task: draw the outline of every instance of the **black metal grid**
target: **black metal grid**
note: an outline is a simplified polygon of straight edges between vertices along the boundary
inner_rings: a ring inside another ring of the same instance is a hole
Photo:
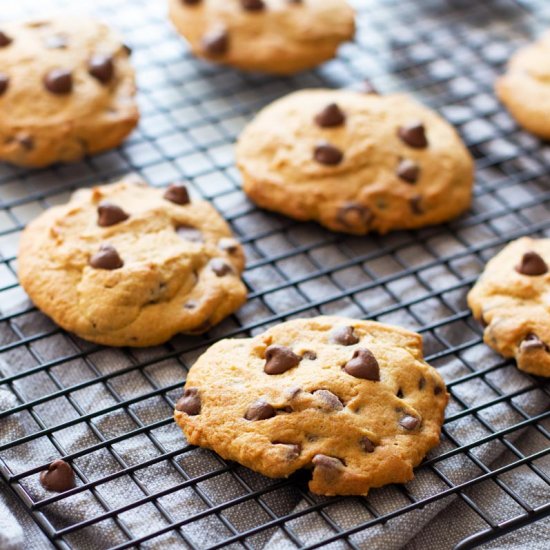
[[[277,529],[298,548],[315,548],[337,541],[351,548],[360,548],[353,535],[454,495],[480,518],[460,547],[472,547],[549,515],[550,501],[534,503],[507,481],[507,475],[525,467],[548,489],[550,477],[540,460],[550,453],[549,412],[532,413],[517,399],[535,395],[549,403],[550,389],[544,380],[514,372],[512,364],[484,349],[480,329],[465,306],[465,294],[488,258],[506,242],[521,235],[548,235],[550,193],[544,180],[550,161],[550,148],[517,128],[495,99],[491,85],[511,51],[531,37],[550,16],[543,0],[519,2],[357,0],[359,32],[355,43],[344,46],[338,59],[314,72],[287,79],[245,74],[206,65],[190,56],[181,40],[171,31],[158,2],[99,1],[96,13],[121,28],[134,50],[133,58],[138,74],[142,123],[124,147],[77,164],[36,171],[0,166],[0,359],[22,368],[0,380],[18,399],[18,405],[0,414],[0,421],[24,414],[34,427],[23,435],[0,445],[0,473],[52,542],[59,548],[79,547],[73,536],[105,522],[121,536],[108,545],[121,549],[148,545],[171,533],[182,547],[260,548]],[[289,480],[267,480],[201,450],[193,470],[184,459],[198,452],[183,441],[175,449],[163,442],[164,433],[175,431],[170,412],[194,357],[220,337],[253,334],[290,317],[330,313],[402,323],[424,334],[427,360],[444,371],[450,362],[461,364],[462,374],[447,381],[452,397],[440,447],[418,470],[431,472],[441,483],[439,490],[419,499],[405,487],[394,487],[399,504],[391,510],[379,509],[375,496],[355,499],[370,517],[350,527],[341,523],[331,509],[344,498],[322,499],[310,495],[300,474]],[[246,247],[248,262],[245,278],[250,290],[248,305],[203,338],[178,338],[152,351],[120,350],[120,365],[107,371],[100,361],[104,350],[62,332],[24,300],[16,279],[16,241],[25,223],[48,206],[65,201],[72,190],[130,172],[139,173],[154,185],[163,186],[175,179],[187,178],[195,194],[208,198],[224,214]],[[439,227],[364,238],[342,236],[255,209],[242,194],[232,155],[232,143],[245,122],[263,105],[294,89],[316,86],[342,87],[360,84],[366,77],[384,92],[408,90],[441,112],[459,128],[478,163],[474,206],[467,216]],[[80,485],[68,493],[40,498],[32,488],[32,480],[55,457],[65,457],[76,469]],[[517,512],[495,519],[468,490],[485,484],[507,495],[516,505]],[[165,507],[162,498],[188,490],[202,502],[203,510],[181,520]],[[51,508],[84,495],[97,505],[85,516],[70,524],[60,523]],[[163,521],[144,534],[136,534],[125,520],[125,513],[152,505]],[[37,442],[50,449],[48,461],[40,458],[23,471],[13,471],[9,464],[22,449]],[[324,523],[330,534],[312,542],[301,539],[292,522],[308,515]],[[117,451],[117,444],[136,438],[156,451],[149,457],[133,463]],[[478,471],[458,484],[441,466],[457,456],[467,457]],[[215,502],[203,483],[227,476],[238,485],[240,493]],[[449,429],[463,419],[475,419],[486,433],[465,444]],[[138,489],[116,507],[105,496],[111,483],[128,479]],[[477,449],[497,441],[510,458],[498,467],[477,457]],[[144,474],[167,464],[175,474],[172,482],[157,491],[144,480]],[[97,456],[114,461],[114,470],[91,480],[81,460]],[[498,405],[514,412],[517,422],[502,429],[487,420],[483,413]],[[204,520],[220,524],[217,540],[197,542],[188,529]],[[495,383],[492,375],[506,370],[524,379],[523,387],[510,393]],[[67,449],[62,436],[67,429],[82,429],[92,434],[89,445]],[[87,388],[101,386],[112,404],[96,409],[80,397]],[[513,437],[525,429],[534,430],[542,442],[536,452],[525,452]],[[135,396],[125,392],[124,377],[139,373],[150,389]],[[470,406],[463,389],[477,382],[489,397],[482,405]],[[292,493],[305,505],[281,512],[274,503],[279,492]],[[99,420],[119,416],[125,420],[119,430],[107,434]],[[256,514],[248,529],[237,525],[233,511]],[[143,412],[151,401],[164,407],[165,415],[148,419]],[[163,378],[156,376],[168,360],[177,367]],[[487,360],[482,365],[469,358],[483,348]],[[52,416],[61,402],[70,419]],[[81,369],[77,378],[67,375],[72,367]],[[51,0],[53,6],[69,4],[68,0]]]

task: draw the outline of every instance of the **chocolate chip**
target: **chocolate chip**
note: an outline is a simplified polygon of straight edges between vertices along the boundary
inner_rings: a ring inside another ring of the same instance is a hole
[[[359,338],[355,335],[353,327],[349,326],[340,326],[332,330],[329,335],[329,339],[331,343],[346,346],[357,344],[359,342]]]
[[[367,80],[366,80],[362,83],[361,90],[359,90],[366,94],[371,94],[378,95],[378,91],[377,90],[372,83]]]
[[[9,77],[8,75],[4,73],[0,73],[0,95],[3,95],[6,91],[8,87],[9,83]]]
[[[89,74],[105,85],[107,83],[114,77],[114,65],[112,57],[110,56],[100,54],[96,54],[88,61],[88,70]]]
[[[32,136],[28,134],[18,134],[17,139],[18,142],[25,150],[30,151],[34,148],[34,140]]]
[[[44,46],[48,49],[65,49],[68,43],[66,35],[58,34],[53,35],[49,36],[44,39]]]
[[[44,488],[50,491],[61,493],[76,487],[74,470],[67,462],[59,459],[52,462],[46,471],[42,471],[39,476],[40,482]]]
[[[218,241],[218,248],[221,250],[230,254],[235,254],[239,249],[239,245],[238,241],[232,238],[223,238]]]
[[[537,276],[542,275],[548,272],[548,267],[546,263],[541,256],[537,253],[533,251],[529,251],[524,254],[520,263],[515,268],[517,272],[524,275],[533,276]]]
[[[264,9],[265,9],[265,3],[261,0],[241,0],[241,5],[244,10],[249,11],[260,11]]]
[[[426,379],[423,377],[422,376],[419,380],[418,384],[418,388],[419,390],[423,390],[425,387],[426,383]]]
[[[341,400],[335,394],[328,390],[321,389],[313,392],[313,395],[317,397],[321,400],[323,404],[322,408],[330,410],[338,411],[343,410],[344,406]]]
[[[520,351],[526,351],[542,349],[547,349],[547,347],[544,343],[537,335],[533,333],[528,333],[520,344]]]
[[[0,47],[5,47],[7,46],[13,42],[13,39],[5,33],[1,31],[0,32]]]
[[[130,216],[122,208],[107,201],[102,201],[98,206],[97,210],[98,214],[98,225],[101,227],[109,227],[127,220]]]
[[[296,460],[300,455],[302,450],[301,445],[297,444],[287,443],[280,441],[274,441],[273,444],[278,445],[285,446],[287,449],[287,460]]]
[[[187,310],[192,310],[196,308],[197,306],[197,304],[193,301],[188,301],[190,302],[185,303],[183,307]]]
[[[297,355],[288,347],[277,345],[271,345],[266,349],[265,356],[266,362],[264,368],[264,372],[271,375],[281,374],[298,365],[301,361],[301,357]]]
[[[68,94],[72,91],[73,81],[71,71],[64,69],[56,68],[47,73],[44,77],[43,81],[47,90],[52,93],[58,95]]]
[[[215,56],[220,56],[226,54],[229,48],[229,36],[227,30],[223,28],[221,28],[209,32],[203,36],[201,44],[202,44],[202,48],[208,55]]]
[[[420,424],[420,420],[417,418],[413,416],[409,415],[405,415],[400,419],[399,424],[399,425],[407,430],[411,431],[416,429]]]
[[[397,168],[397,176],[401,179],[411,184],[416,183],[419,177],[420,173],[420,169],[418,165],[413,161],[409,159],[402,159],[399,164]]]
[[[219,258],[213,258],[209,263],[210,268],[214,272],[217,277],[222,277],[228,274],[233,272],[232,267],[226,262]]]
[[[183,412],[190,416],[195,416],[201,413],[201,400],[198,388],[185,388],[183,395],[177,402],[175,406],[175,409],[180,412]]]
[[[316,352],[309,350],[307,350],[302,353],[302,358],[304,359],[311,360],[315,360],[317,359],[317,355]]]
[[[374,443],[366,436],[362,438],[361,437],[360,444],[361,447],[365,452],[370,453],[374,452],[375,448],[375,447]]]
[[[315,466],[319,466],[327,469],[340,471],[344,469],[344,464],[340,459],[322,454],[318,454],[313,457],[312,462]]]
[[[420,121],[416,121],[401,127],[398,130],[398,134],[401,140],[410,147],[417,148],[425,148],[429,145],[426,137],[424,125]]]
[[[333,127],[337,127],[343,125],[345,121],[345,115],[336,103],[332,103],[327,106],[320,112],[315,116],[315,121],[320,127],[324,128]]]
[[[176,182],[178,183],[171,184],[164,193],[163,198],[169,201],[179,205],[186,205],[190,203],[190,199],[188,191],[186,185],[181,182]]]
[[[442,393],[443,391],[443,387],[441,385],[437,384],[436,384],[434,388],[434,395],[438,395]]]
[[[191,242],[200,243],[204,242],[203,234],[200,230],[194,227],[181,225],[177,227],[175,231],[179,237],[183,239]]]
[[[410,199],[409,202],[411,209],[412,212],[417,215],[420,215],[424,213],[424,210],[422,206],[422,197],[420,196],[415,196]]]
[[[372,214],[368,208],[358,203],[345,203],[338,212],[337,217],[337,221],[342,225],[348,228],[359,228],[363,229],[366,228],[372,219]]]
[[[202,2],[200,1],[202,0],[181,0],[182,3],[186,5],[197,5]]]
[[[245,414],[245,419],[251,421],[256,421],[268,419],[273,417],[277,414],[273,406],[263,399],[261,398],[251,404],[247,410]]]
[[[396,397],[400,399],[403,399],[404,395],[402,390],[403,389],[399,388],[396,394]]]
[[[124,263],[117,251],[113,246],[106,244],[102,244],[98,252],[91,257],[89,262],[90,266],[96,269],[111,270],[119,269],[123,267]]]
[[[344,367],[344,371],[348,374],[354,377],[373,381],[379,381],[380,377],[379,364],[371,351],[365,348],[359,348],[354,353],[352,359],[347,362]]]
[[[336,147],[327,142],[321,142],[315,147],[314,152],[314,159],[321,164],[333,166],[341,163],[343,159],[343,153]]]

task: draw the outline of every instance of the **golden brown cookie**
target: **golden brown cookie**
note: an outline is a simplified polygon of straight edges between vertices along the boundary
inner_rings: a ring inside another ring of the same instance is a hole
[[[413,469],[438,442],[448,396],[439,373],[423,360],[421,336],[403,329],[377,323],[336,317],[318,317],[290,321],[274,327],[254,338],[219,341],[200,357],[189,372],[183,396],[176,405],[175,418],[190,443],[212,449],[226,459],[234,460],[269,477],[286,477],[301,468],[314,468],[310,490],[323,495],[350,494],[367,494],[370,488],[392,483],[402,483],[413,479]]]
[[[496,93],[518,123],[527,130],[545,139],[550,139],[550,32],[547,32],[536,42],[520,49],[510,60],[506,73],[496,81]]]
[[[404,95],[381,96],[340,90],[306,90],[291,94],[273,103],[260,112],[242,133],[237,146],[237,161],[243,176],[243,187],[248,196],[260,206],[300,220],[315,220],[331,230],[357,234],[415,228],[442,222],[457,216],[470,206],[473,181],[473,162],[456,131],[437,114]]]
[[[351,39],[355,32],[354,13],[346,0],[169,0],[170,16],[176,28],[189,42],[193,53],[211,61],[247,70],[279,74],[290,74],[314,67],[334,57],[340,44]]]
[[[122,43],[117,34],[101,23],[86,18],[60,17],[21,23],[0,23],[0,160],[23,166],[38,167],[58,162],[76,161],[87,154],[93,154],[119,145],[137,124],[139,116],[134,97],[135,93],[134,72],[129,61],[129,50]]]
[[[111,346],[149,346],[163,343],[179,332],[203,332],[240,307],[246,299],[246,289],[239,278],[244,266],[244,255],[241,247],[233,237],[227,224],[208,202],[190,201],[185,185],[175,184],[164,190],[125,180],[115,184],[78,191],[67,204],[49,209],[26,227],[21,239],[18,264],[20,282],[36,306],[62,327],[87,340]]]
[[[515,357],[519,370],[543,376],[550,376],[550,275],[547,268],[550,263],[550,239],[541,239],[521,238],[511,243],[492,259],[488,263],[482,275],[468,295],[468,303],[475,317],[485,325],[484,341],[492,348],[505,357]]]

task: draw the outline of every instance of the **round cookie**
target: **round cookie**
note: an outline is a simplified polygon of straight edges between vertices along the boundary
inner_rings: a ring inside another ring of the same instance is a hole
[[[195,333],[203,332],[240,307],[246,299],[246,289],[239,276],[244,266],[244,254],[226,223],[208,202],[190,201],[185,185],[175,184],[164,190],[125,180],[118,183],[76,192],[67,204],[49,209],[30,224],[22,234],[18,262],[19,281],[37,307],[62,327],[89,341],[112,346],[149,346],[163,343],[178,332]]]
[[[469,207],[473,182],[473,161],[455,130],[435,113],[404,95],[381,96],[350,91],[321,89],[295,92],[266,107],[243,131],[237,146],[237,162],[243,176],[243,187],[248,196],[261,207],[279,212],[299,220],[315,220],[332,230],[356,234],[415,228],[442,222],[458,215]]]
[[[61,17],[53,19],[0,24],[0,159],[20,166],[41,167],[57,162],[69,162],[119,145],[137,124],[139,115],[134,98],[135,93],[134,72],[129,61],[129,49],[122,44],[119,37],[105,25],[90,19],[74,17]]]
[[[422,336],[403,329],[373,322],[334,317],[318,317],[285,322],[251,339],[222,340],[207,350],[189,370],[183,397],[176,403],[175,418],[190,443],[212,449],[226,459],[233,460],[269,477],[286,477],[301,468],[313,468],[310,491],[324,495],[351,494],[365,495],[372,488],[391,483],[402,483],[413,479],[413,469],[438,442],[448,396],[439,373],[422,359]]]
[[[550,139],[550,32],[546,32],[536,43],[525,46],[513,55],[508,65],[507,72],[496,81],[496,91],[497,95],[519,124],[528,131],[544,139]]]
[[[169,0],[170,16],[176,28],[189,42],[194,54],[212,61],[246,70],[280,74],[291,74],[314,67],[334,57],[340,44],[351,39],[355,33],[354,12],[345,0]]]
[[[505,357],[515,357],[519,369],[539,376],[550,376],[550,306],[548,299],[550,292],[550,239],[534,239],[525,237],[512,242],[488,262],[484,272],[468,295],[468,304],[475,318],[485,326],[484,335],[484,342]]]

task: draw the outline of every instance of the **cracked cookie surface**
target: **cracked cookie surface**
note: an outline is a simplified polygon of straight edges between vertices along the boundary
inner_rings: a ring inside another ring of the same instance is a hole
[[[290,74],[314,67],[335,56],[339,45],[353,37],[355,29],[353,10],[345,0],[169,0],[171,19],[179,33],[187,39],[194,54],[211,61],[247,70],[279,74]]]
[[[550,376],[550,274],[547,269],[550,264],[550,239],[534,239],[526,237],[512,242],[488,262],[480,278],[468,295],[468,303],[475,318],[484,325],[484,342],[506,358],[514,357],[520,370],[542,376]]]
[[[370,488],[392,483],[402,483],[413,479],[413,469],[438,442],[448,396],[443,381],[438,372],[423,360],[421,335],[403,329],[377,323],[337,317],[320,317],[285,322],[251,339],[222,340],[207,350],[190,369],[183,396],[176,405],[175,418],[190,443],[212,449],[226,459],[234,460],[269,477],[286,477],[301,468],[313,468],[310,490],[321,495],[366,494]]]
[[[240,278],[244,265],[243,250],[218,212],[207,202],[190,200],[186,187],[176,183],[167,189],[157,189],[128,180],[118,183],[77,191],[67,204],[49,209],[28,225],[22,235],[18,260],[18,273],[21,284],[37,307],[62,327],[87,340],[111,346],[148,346],[163,343],[177,333],[203,332],[240,307],[246,299],[246,289]]]
[[[92,154],[118,146],[138,122],[139,114],[134,98],[135,93],[134,72],[129,60],[129,49],[123,45],[117,34],[105,25],[91,19],[71,16],[16,23],[0,23],[0,159],[20,166],[39,167],[54,163],[75,161],[87,154]]]
[[[293,93],[273,103],[260,112],[241,134],[237,148],[237,162],[243,176],[243,187],[248,196],[261,207],[301,220],[315,220],[332,230],[356,234],[415,228],[446,221],[462,213],[470,205],[473,181],[473,160],[453,127],[435,113],[404,95],[381,96],[348,91],[319,89]]]

